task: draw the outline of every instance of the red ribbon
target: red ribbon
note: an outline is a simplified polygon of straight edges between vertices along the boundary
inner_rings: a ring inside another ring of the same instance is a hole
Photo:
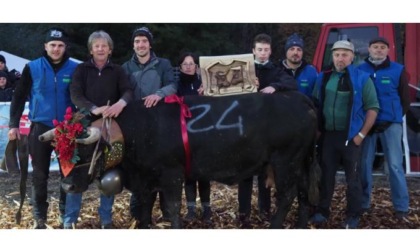
[[[165,99],[165,103],[178,103],[180,106],[181,110],[180,117],[181,129],[181,133],[183,141],[185,153],[185,160],[186,158],[185,165],[186,174],[187,176],[190,174],[191,170],[191,154],[187,131],[186,120],[185,118],[191,118],[191,115],[192,116],[187,104],[184,103],[184,97],[178,97],[178,96],[174,94],[175,95],[166,96]]]

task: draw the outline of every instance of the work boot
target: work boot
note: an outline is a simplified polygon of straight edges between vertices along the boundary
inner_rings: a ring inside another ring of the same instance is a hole
[[[320,213],[317,213],[310,219],[310,223],[313,224],[317,225],[326,223],[328,220],[327,218]]]
[[[63,228],[66,229],[76,229],[76,223],[67,223],[66,225],[65,223]]]
[[[211,224],[212,211],[211,210],[210,206],[206,206],[203,208],[202,219],[206,224]]]
[[[105,224],[101,225],[101,229],[114,229],[113,224],[111,223],[107,223],[109,224]]]
[[[43,219],[37,219],[39,220],[35,220],[34,223],[33,229],[45,229],[47,228],[45,223],[47,222]]]
[[[400,220],[404,220],[402,219],[407,218],[408,214],[408,212],[404,211],[396,211],[395,213],[395,217]]]
[[[58,218],[59,228],[62,229],[64,228],[64,215],[60,214]]]
[[[185,217],[183,218],[187,221],[190,222],[194,220],[196,218],[195,207],[191,206],[189,206],[188,205],[187,210],[188,211]]]
[[[361,219],[357,216],[350,216],[352,217],[348,217],[343,224],[342,227],[346,229],[357,229],[359,224],[359,219]]]

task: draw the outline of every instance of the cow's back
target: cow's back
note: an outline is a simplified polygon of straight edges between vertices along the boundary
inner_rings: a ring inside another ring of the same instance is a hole
[[[186,97],[186,102],[192,110],[193,118],[188,122],[189,134],[192,156],[192,177],[214,180],[230,184],[235,183],[258,172],[269,160],[271,153],[275,149],[280,151],[289,148],[292,143],[306,144],[305,139],[312,139],[315,133],[316,117],[310,100],[305,96],[293,91],[274,94],[264,94],[260,93],[243,95],[220,97]]]

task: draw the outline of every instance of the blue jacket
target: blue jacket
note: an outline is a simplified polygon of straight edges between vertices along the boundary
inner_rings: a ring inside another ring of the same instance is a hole
[[[292,69],[288,68],[286,64],[285,65],[285,60],[284,60],[280,62],[281,67],[288,73],[288,74],[296,79],[298,86],[298,90],[309,97],[312,97],[312,94],[315,83],[318,75],[317,71],[314,66],[310,65],[306,61],[302,60],[302,64],[294,71]]]
[[[367,73],[360,70],[351,65],[346,68],[346,73],[343,80],[349,83],[351,97],[350,98],[350,104],[348,108],[346,108],[348,113],[346,114],[351,117],[348,120],[349,123],[348,128],[348,135],[347,140],[349,141],[355,137],[362,128],[364,123],[366,113],[363,108],[363,86],[367,81],[369,77]],[[315,103],[318,107],[318,111],[321,130],[324,131],[323,124],[325,120],[323,114],[323,110],[325,94],[325,86],[329,79],[332,72],[330,69],[329,71],[321,72],[318,77],[316,82],[316,86]]]
[[[388,67],[384,68],[379,68],[375,69],[375,66],[369,62],[370,63],[364,62],[366,63],[361,64],[358,68],[370,74],[371,77],[374,82],[375,87],[380,106],[380,110],[377,116],[376,122],[389,122],[402,123],[403,114],[403,110],[400,96],[399,92],[400,80],[402,72],[403,72],[404,66],[398,63],[393,62],[389,62]]]
[[[32,80],[32,87],[30,92],[29,107],[29,119],[34,122],[42,123],[51,127],[53,127],[52,119],[56,119],[59,121],[63,121],[65,113],[67,107],[71,106],[74,107],[70,98],[69,86],[71,82],[73,73],[77,65],[78,64],[68,59],[56,73],[45,57],[42,57],[28,63]]]

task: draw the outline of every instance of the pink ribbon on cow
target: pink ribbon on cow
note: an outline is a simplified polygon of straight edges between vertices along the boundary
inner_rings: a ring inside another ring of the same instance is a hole
[[[180,115],[181,129],[181,133],[183,141],[185,152],[185,157],[186,161],[185,165],[186,173],[187,177],[190,173],[191,169],[191,154],[187,131],[186,120],[185,118],[191,118],[191,115],[192,116],[187,104],[184,103],[184,97],[178,97],[178,96],[174,94],[175,95],[166,96],[165,99],[165,103],[177,103],[180,105],[181,111]]]

